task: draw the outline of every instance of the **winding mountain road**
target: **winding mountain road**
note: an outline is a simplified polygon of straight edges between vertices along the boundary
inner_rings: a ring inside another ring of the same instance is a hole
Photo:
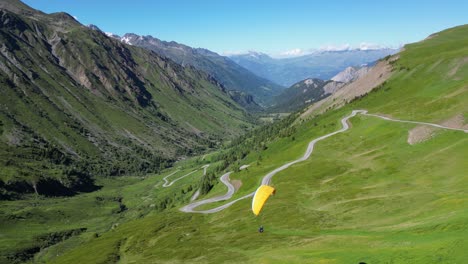
[[[364,111],[362,114],[368,116],[377,117],[386,120],[395,122],[408,123],[424,125],[431,126],[439,128],[452,130],[461,131],[468,133],[468,129],[457,128],[449,127],[441,125],[430,123],[425,122],[411,121],[395,119],[379,115],[373,114],[368,114],[366,110],[361,110]]]
[[[199,170],[195,170],[195,171],[190,172],[170,182],[166,179],[169,177],[173,175],[174,173],[171,174],[163,178],[163,179],[165,182],[162,186],[166,188],[169,187],[179,180],[188,176],[194,173]]]
[[[273,176],[277,173],[288,168],[289,167],[294,164],[307,160],[313,152],[315,144],[320,141],[345,131],[349,129],[348,120],[358,114],[380,118],[389,121],[404,123],[408,123],[431,126],[439,128],[460,131],[468,133],[468,130],[464,129],[454,128],[431,123],[414,121],[400,120],[374,114],[368,114],[367,110],[353,110],[351,114],[341,119],[342,128],[338,130],[315,139],[309,143],[306,151],[302,157],[298,159],[285,164],[277,168],[265,175],[262,180],[262,185],[269,185]],[[196,211],[195,208],[201,205],[230,199],[234,193],[235,189],[233,185],[229,181],[229,175],[233,172],[229,172],[220,177],[221,181],[228,189],[227,193],[221,196],[214,197],[191,203],[181,208],[180,211],[188,213],[200,213],[204,214],[215,213],[225,209],[238,201],[251,197],[255,194],[255,191],[218,207],[207,210]]]
[[[177,178],[170,182],[166,179],[168,178],[176,173],[180,171],[181,170],[177,170],[172,173],[168,175],[163,178],[164,182],[165,183],[161,186],[166,188],[169,187],[179,180],[180,180],[198,171],[199,170],[195,170],[184,175],[178,178]],[[205,177],[207,169],[210,165],[208,165],[210,164],[200,167],[204,169],[204,174],[203,174]]]
[[[235,190],[234,186],[230,183],[229,178],[229,177],[232,172],[229,172],[223,175],[222,175],[220,179],[223,184],[227,186],[228,190],[226,194],[191,203],[181,208],[180,211],[189,213],[211,213],[218,212],[231,205],[225,206],[227,205],[225,205],[208,210],[202,211],[196,211],[193,209],[204,204],[213,203],[215,202],[227,200],[231,198],[235,191]]]

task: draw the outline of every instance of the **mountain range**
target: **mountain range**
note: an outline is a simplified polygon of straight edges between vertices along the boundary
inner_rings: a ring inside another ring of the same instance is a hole
[[[315,78],[324,80],[328,80],[348,67],[370,64],[383,57],[396,53],[399,50],[386,48],[384,49],[377,49],[373,50],[369,49],[363,50],[359,49],[355,49],[339,51],[318,51],[311,54],[297,57],[285,58],[273,58],[266,54],[258,52],[248,52],[247,54],[231,55],[230,58],[238,64],[249,70],[257,75],[284,86],[288,87],[301,80],[311,78]]]
[[[247,108],[256,109],[253,101],[243,99],[239,96],[253,96],[253,99],[260,104],[265,105],[272,96],[279,94],[284,87],[266,79],[253,74],[252,72],[237,64],[229,58],[203,48],[194,48],[172,41],[163,41],[152,36],[141,36],[131,33],[124,34],[122,37],[111,33],[106,34],[127,44],[142,47],[155,52],[160,55],[168,58],[183,66],[189,65],[206,72],[211,75],[230,91],[237,91],[235,99],[241,99],[237,101],[242,104]],[[246,106],[246,102],[252,102]]]
[[[346,85],[350,84],[355,81],[366,76],[369,71],[377,64],[372,62],[373,65],[348,67],[333,77],[329,80],[323,80],[315,78],[309,78],[296,83],[287,89],[283,90],[281,94],[274,97],[268,111],[273,112],[289,112],[296,111],[323,99],[337,92]]]

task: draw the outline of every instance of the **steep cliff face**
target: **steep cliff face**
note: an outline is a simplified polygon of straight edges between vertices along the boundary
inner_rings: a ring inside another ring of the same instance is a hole
[[[41,193],[41,189],[50,189],[46,193],[54,193],[55,187],[41,188],[37,186],[61,186],[68,190],[60,193],[72,193],[93,188],[91,177],[101,175],[117,175],[157,171],[178,157],[192,154],[213,146],[228,138],[240,133],[250,126],[249,117],[241,107],[233,101],[223,87],[212,77],[189,66],[183,67],[148,50],[127,45],[80,24],[66,13],[45,14],[30,8],[18,1],[8,0],[0,3],[0,90],[0,165],[0,190],[4,196],[21,190]]]

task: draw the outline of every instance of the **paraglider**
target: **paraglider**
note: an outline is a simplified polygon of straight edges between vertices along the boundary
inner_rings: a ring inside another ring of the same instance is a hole
[[[266,185],[261,185],[256,191],[253,198],[252,203],[252,209],[253,213],[257,216],[259,215],[269,197],[275,193],[275,189],[273,187]],[[261,225],[258,230],[259,233],[263,233],[264,229],[263,225]]]
[[[269,197],[275,193],[275,189],[273,187],[266,185],[261,185],[256,191],[252,201],[252,210],[254,214],[258,216],[260,212],[263,208],[265,204]]]

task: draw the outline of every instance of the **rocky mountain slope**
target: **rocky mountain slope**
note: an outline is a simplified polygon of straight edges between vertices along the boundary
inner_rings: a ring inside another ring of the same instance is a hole
[[[256,52],[250,52],[246,54],[229,56],[230,58],[240,65],[251,71],[257,75],[284,86],[288,87],[301,80],[309,78],[315,78],[325,80],[330,79],[347,67],[358,65],[368,64],[386,56],[398,52],[394,49],[385,49],[367,50],[353,49],[355,50],[333,51],[322,51],[303,56],[290,58],[273,58],[265,54]]]
[[[275,112],[289,112],[298,110],[303,108],[317,101],[321,100],[334,93],[341,88],[345,83],[331,80],[324,81],[326,80],[317,79],[307,79],[299,82],[293,85],[285,90],[279,95],[274,98],[274,105],[268,111]]]
[[[354,66],[352,67],[348,67],[344,70],[333,77],[332,76],[331,80],[339,82],[343,82],[346,83],[351,82],[365,75],[370,70],[370,66],[364,66],[358,67]]]
[[[285,88],[266,79],[259,77],[248,70],[240,66],[227,57],[221,56],[211,51],[201,48],[194,48],[172,41],[171,42],[163,41],[151,36],[140,36],[132,33],[128,33],[121,37],[109,34],[113,37],[119,39],[124,43],[145,48],[153,51],[160,55],[168,58],[182,65],[189,65],[206,72],[213,76],[229,90],[234,90],[249,94],[260,104],[264,104],[275,95]],[[238,100],[241,104],[247,101],[244,99]],[[254,105],[247,105],[248,109],[256,106]],[[239,99],[239,97],[234,98]]]
[[[395,58],[389,56],[378,63],[374,63],[366,66],[358,66],[348,67],[327,81],[319,79],[307,79],[299,82],[290,87],[274,98],[273,102],[273,106],[268,109],[272,112],[290,112],[305,108],[309,105],[313,104],[318,106],[328,102],[335,102],[339,96],[348,93],[345,91],[353,91],[352,94],[358,91],[367,92],[374,87],[386,80],[390,72],[387,60],[394,60]],[[339,102],[343,104],[355,97],[346,99],[342,98]],[[344,91],[338,91],[345,87]],[[376,75],[378,80],[374,80]]]
[[[0,197],[7,198],[22,192],[34,192],[50,195],[67,195],[96,188],[92,183],[94,176],[118,175],[158,171],[177,158],[204,150],[243,132],[250,124],[249,117],[241,107],[233,101],[224,87],[211,76],[188,65],[182,66],[151,51],[122,43],[98,31],[87,28],[65,13],[45,14],[14,0],[0,1],[0,90]]]

